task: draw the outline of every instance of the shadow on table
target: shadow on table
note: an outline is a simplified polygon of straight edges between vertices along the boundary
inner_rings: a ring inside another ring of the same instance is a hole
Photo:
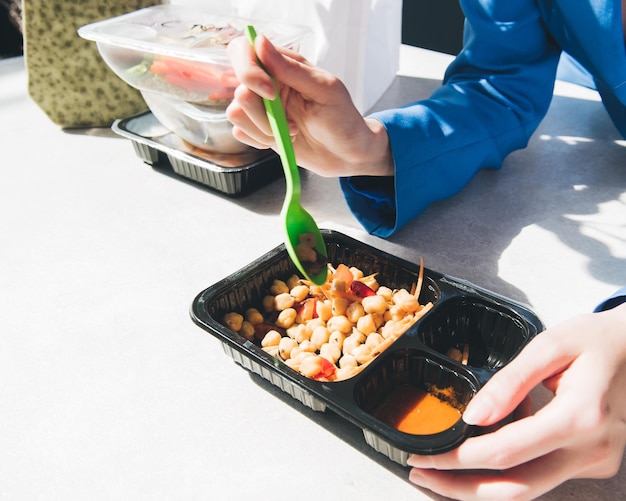
[[[413,485],[408,480],[409,469],[391,460],[386,456],[376,451],[366,443],[361,429],[329,409],[324,412],[314,411],[254,372],[247,371],[252,381],[260,387],[269,393],[316,423],[341,440],[398,477],[434,500],[441,501],[448,499]],[[616,478],[605,480],[571,480],[539,498],[546,501],[561,501],[565,499],[604,501],[613,501],[617,499],[623,499],[626,489],[623,479],[626,474],[626,460]],[[532,393],[533,398],[539,405],[543,405],[546,399],[550,397],[546,389],[540,388]]]
[[[417,489],[420,489],[408,481],[409,468],[393,461],[386,456],[376,451],[367,444],[361,429],[329,409],[324,412],[315,411],[305,405],[259,375],[248,371],[249,375],[253,382],[269,393],[327,430],[338,438],[400,478]],[[423,490],[433,499],[446,499]]]
[[[589,273],[600,282],[626,284],[626,262],[599,240],[584,233],[583,219],[597,213],[603,204],[622,199],[626,183],[626,148],[619,141],[620,137],[600,103],[583,99],[555,96],[550,110],[526,148],[508,156],[500,170],[483,170],[458,194],[452,198],[432,205],[423,213],[387,240],[365,235],[366,243],[413,261],[421,255],[431,268],[472,282],[521,302],[529,302],[524,292],[499,277],[498,265],[503,253],[524,229],[532,225],[537,226],[577,253],[587,256]],[[336,179],[319,177],[301,169],[303,204],[316,220],[334,223],[359,228],[358,223],[347,207]],[[207,192],[207,196],[218,196],[257,214],[279,215],[284,197],[284,181],[282,177],[242,197],[231,197],[175,173],[166,166],[154,166],[154,171]],[[441,84],[438,80],[397,76],[388,91],[372,109],[379,110],[426,98]]]
[[[522,302],[529,302],[525,293],[499,277],[499,260],[515,238],[526,228],[532,225],[551,235],[573,251],[586,256],[589,274],[600,282],[626,284],[626,261],[596,237],[585,231],[584,221],[601,212],[604,204],[623,200],[626,193],[626,148],[600,102],[556,95],[553,100],[550,110],[525,149],[514,152],[506,158],[500,170],[481,170],[461,192],[452,198],[432,205],[423,213],[391,237],[385,244],[406,259],[416,259],[420,254],[427,263],[437,263],[433,267],[447,274],[463,278]],[[399,77],[394,83],[398,91],[415,100],[427,97],[428,91],[436,88],[438,82]],[[619,226],[626,224],[626,218],[607,222],[605,237],[618,234]],[[379,109],[399,104],[382,99],[375,108]],[[545,286],[554,288],[556,293],[572,293],[557,289],[565,284],[549,284]],[[576,276],[566,287],[576,286]],[[551,256],[538,254],[545,260],[555,259]],[[411,92],[411,86],[419,87],[420,91]]]

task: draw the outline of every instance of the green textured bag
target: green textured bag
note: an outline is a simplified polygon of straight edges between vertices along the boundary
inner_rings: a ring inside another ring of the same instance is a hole
[[[110,126],[115,119],[132,115],[147,109],[141,94],[123,81],[110,70],[100,55],[95,42],[82,39],[77,34],[78,28],[84,25],[164,2],[152,0],[23,0],[24,54],[28,77],[28,90],[31,97],[53,122],[64,127]]]

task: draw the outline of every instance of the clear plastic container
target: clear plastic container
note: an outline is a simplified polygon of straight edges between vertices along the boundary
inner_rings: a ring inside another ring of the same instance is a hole
[[[215,108],[182,101],[178,97],[162,93],[147,91],[141,91],[146,103],[156,118],[168,129],[184,139],[194,146],[205,150],[228,154],[242,153],[250,149],[248,146],[236,140],[232,134],[232,126],[226,117],[224,107]]]
[[[219,135],[226,127],[230,132],[230,125],[224,121],[207,120],[206,114],[191,114],[185,104],[197,105],[223,111],[232,99],[238,82],[227,55],[226,49],[231,40],[242,35],[245,24],[253,24],[258,32],[270,38],[276,46],[299,50],[301,41],[311,32],[306,27],[228,16],[220,16],[199,9],[176,5],[158,5],[81,27],[78,32],[81,37],[95,42],[103,59],[120,78],[133,87],[141,91],[149,107],[159,119],[176,126],[175,133],[196,145],[212,151],[227,152],[235,147],[231,143],[197,141],[197,129],[210,136]],[[246,148],[239,144],[238,153]]]

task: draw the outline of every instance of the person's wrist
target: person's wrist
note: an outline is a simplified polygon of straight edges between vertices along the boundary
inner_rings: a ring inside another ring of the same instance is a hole
[[[359,141],[358,155],[353,158],[351,162],[354,166],[353,170],[355,175],[372,176],[394,176],[394,164],[387,132],[382,123],[375,119],[366,118],[364,121],[364,128]]]

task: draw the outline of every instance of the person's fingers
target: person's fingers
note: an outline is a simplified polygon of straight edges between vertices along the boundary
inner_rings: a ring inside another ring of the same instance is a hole
[[[287,49],[277,49],[265,36],[259,36],[255,41],[256,54],[266,70],[273,76],[280,85],[285,85],[291,88],[308,100],[314,101],[321,104],[331,104],[336,100],[344,100],[350,97],[342,82],[325,70],[309,64],[306,60],[297,54]]]
[[[226,116],[233,126],[233,134],[235,138],[246,144],[259,148],[266,148],[275,146],[275,139],[268,119],[266,110],[262,100],[253,92],[244,86],[239,86],[235,91],[235,98],[229,105],[226,110]],[[296,125],[290,120],[287,121],[291,138],[296,136],[298,132]]]
[[[511,413],[530,392],[536,386],[545,380],[565,370],[574,357],[554,339],[555,335],[547,338],[545,334],[539,334],[507,365],[498,371],[475,396],[468,405],[463,415],[463,419],[467,424],[486,426],[493,424],[501,420]]]
[[[570,434],[564,430],[561,412],[565,410],[553,402],[552,407],[546,407],[534,415],[524,419],[510,423],[496,431],[468,439],[457,448],[449,452],[438,455],[414,455],[409,458],[407,464],[414,467],[425,468],[432,468],[440,470],[460,470],[477,469],[504,470],[515,467],[550,453],[568,443],[571,439]]]
[[[533,402],[532,398],[529,394],[518,406],[514,411],[512,417],[514,421],[516,421],[528,417],[532,414]]]
[[[450,470],[457,469],[493,469],[502,470],[512,468],[553,452],[558,449],[577,448],[595,448],[610,449],[610,444],[605,444],[605,437],[612,432],[609,428],[612,422],[607,411],[607,407],[599,389],[605,387],[610,376],[597,366],[595,359],[588,357],[579,357],[564,373],[555,397],[544,407],[531,416],[508,424],[494,432],[468,439],[453,451],[435,456],[411,456],[408,462],[409,466]],[[580,395],[587,395],[586,401],[581,401]]]
[[[240,128],[252,134],[258,141],[263,142],[273,137],[271,128],[263,102],[261,98],[248,88],[244,86],[239,86],[235,91],[233,100],[226,109],[226,115],[229,121]]]
[[[274,82],[265,70],[258,64],[258,60],[254,49],[245,37],[238,37],[231,41],[227,47],[227,52],[234,70],[240,82],[262,97],[269,99],[274,99],[276,92]]]
[[[269,149],[273,146],[268,144],[259,142],[255,139],[248,135],[245,131],[241,129],[234,125],[231,132],[235,139],[242,143],[257,149]]]
[[[573,471],[579,469],[579,456],[565,451],[557,451],[544,457],[504,471],[496,470],[474,470],[461,472],[430,469],[412,469],[409,474],[410,481],[420,486],[442,495],[455,499],[488,501],[492,500],[511,499],[528,500],[536,498],[554,488],[570,478]]]

